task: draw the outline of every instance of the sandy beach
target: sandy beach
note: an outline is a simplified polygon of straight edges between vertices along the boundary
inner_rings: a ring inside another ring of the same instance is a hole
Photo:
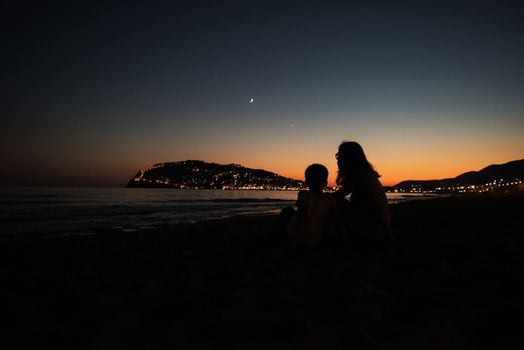
[[[474,195],[405,202],[392,205],[393,228],[398,240],[395,250],[383,261],[372,263],[364,256],[350,255],[339,245],[333,244],[317,249],[293,251],[263,239],[274,220],[274,216],[252,217],[179,226],[171,229],[125,233],[108,232],[86,236],[8,240],[0,242],[3,348],[136,349],[417,349],[523,348],[524,342],[521,327],[524,310],[524,219],[524,194],[509,195]]]

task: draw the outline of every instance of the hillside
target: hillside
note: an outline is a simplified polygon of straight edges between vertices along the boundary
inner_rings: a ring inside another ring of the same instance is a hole
[[[478,189],[493,190],[497,188],[520,188],[524,177],[524,159],[522,159],[500,164],[490,165],[478,171],[470,171],[459,175],[453,178],[434,180],[411,180],[403,181],[392,187],[393,190],[402,191],[460,191],[475,190],[475,192],[483,192]]]
[[[303,187],[303,182],[301,181],[289,178],[261,169],[253,169],[234,164],[225,164],[209,163],[198,160],[185,160],[187,161],[159,163],[146,170],[141,170],[128,182],[127,187],[147,187],[178,188],[183,189],[187,188],[208,189],[299,189]]]

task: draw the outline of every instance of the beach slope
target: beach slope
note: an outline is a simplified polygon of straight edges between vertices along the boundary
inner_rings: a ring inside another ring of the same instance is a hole
[[[272,216],[245,218],[180,226],[163,230],[123,233],[108,232],[89,236],[5,240],[0,243],[2,311],[3,347],[29,348],[60,347],[72,349],[153,349],[157,348],[232,349],[417,349],[523,348],[524,342],[519,320],[524,312],[524,220],[524,195],[480,195],[404,202],[392,206],[393,228],[398,238],[396,250],[379,262],[355,254],[348,256],[340,246],[304,251],[291,251],[263,238],[274,220]]]

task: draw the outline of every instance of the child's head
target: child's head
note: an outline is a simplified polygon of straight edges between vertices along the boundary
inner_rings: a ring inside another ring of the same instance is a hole
[[[312,164],[307,167],[305,171],[305,182],[308,187],[312,190],[321,190],[327,186],[328,174],[328,169],[324,165],[318,164]]]

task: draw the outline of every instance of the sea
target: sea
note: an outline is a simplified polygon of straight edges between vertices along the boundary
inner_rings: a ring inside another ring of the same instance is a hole
[[[101,234],[105,232],[129,232],[146,229],[167,228],[181,223],[190,224],[211,220],[257,215],[276,214],[283,208],[294,204],[297,196],[297,191],[233,190],[214,190],[127,188],[71,188],[49,187],[12,187],[0,189],[0,240],[39,237]],[[390,204],[408,200],[432,198],[426,195],[387,193]]]

